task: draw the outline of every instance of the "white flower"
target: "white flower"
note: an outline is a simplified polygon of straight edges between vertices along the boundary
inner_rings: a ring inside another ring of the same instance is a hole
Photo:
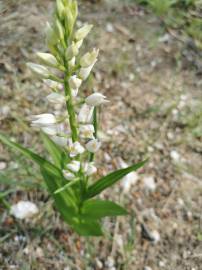
[[[75,179],[75,175],[72,173],[66,170],[61,171],[63,172],[63,175],[66,180],[71,180]]]
[[[72,59],[68,61],[68,65],[71,69],[72,68],[75,66],[76,58],[74,56]]]
[[[43,64],[54,67],[57,67],[58,65],[57,59],[51,54],[49,53],[45,53],[37,52],[36,54],[39,59]]]
[[[94,109],[94,107],[86,105],[88,104],[83,104],[83,105],[80,110],[78,116],[78,121],[81,123],[90,123],[92,122],[92,118]]]
[[[74,142],[74,144],[70,139],[69,141],[69,149],[70,157],[74,157],[78,155],[83,153],[85,150],[83,146],[78,142]]]
[[[53,126],[41,127],[41,130],[48,135],[53,136],[57,134],[58,132],[58,127],[55,125],[51,125]]]
[[[55,136],[55,135],[50,138],[58,145],[62,147],[66,147],[67,145],[68,140],[67,137],[57,136]]]
[[[83,138],[93,139],[94,138],[94,134],[95,130],[93,125],[89,124],[85,125],[81,125],[79,128],[80,136]]]
[[[41,77],[42,78],[48,79],[50,75],[50,74],[47,68],[41,65],[40,65],[33,63],[29,63],[31,62],[27,63],[27,65],[31,70],[33,72],[37,75]]]
[[[55,90],[63,90],[63,85],[61,83],[53,81],[49,79],[44,79],[46,80],[43,80],[46,85],[51,88]]]
[[[10,211],[11,215],[19,219],[25,219],[30,218],[38,213],[39,211],[36,205],[33,203],[29,201],[19,201],[18,203],[11,206]]]
[[[32,126],[41,127],[53,125],[57,123],[56,117],[52,114],[45,114],[47,113],[43,114],[35,115],[31,116],[32,124]]]
[[[97,106],[108,102],[110,101],[106,100],[106,96],[105,96],[100,93],[93,93],[93,94],[87,97],[85,101],[87,105],[93,106]]]
[[[97,61],[97,57],[99,53],[99,49],[96,50],[95,47],[92,52],[89,52],[85,54],[85,55],[81,57],[80,62],[80,64],[82,68],[86,68],[92,65],[95,65],[93,64]]]
[[[75,32],[75,39],[78,40],[83,40],[88,34],[91,30],[93,26],[94,25],[89,25],[87,24],[85,25],[79,29]]]
[[[76,97],[78,94],[78,89],[71,89],[71,93],[73,97]]]
[[[97,140],[99,139],[92,139],[94,140],[90,140],[86,145],[86,148],[89,152],[94,153],[98,151],[101,146],[101,142],[99,141]]]
[[[84,166],[84,171],[87,176],[89,176],[96,173],[97,172],[97,168],[94,166],[94,162],[89,162],[91,163],[86,163]]]
[[[82,80],[86,80],[90,74],[91,71],[93,67],[97,60],[95,60],[95,62],[90,66],[86,68],[81,68],[79,72],[79,76]]]
[[[66,168],[73,172],[78,172],[80,169],[80,162],[75,160],[72,161],[72,162],[66,165]]]
[[[71,89],[77,89],[81,86],[82,80],[76,77],[78,76],[74,75],[72,76],[71,76],[69,80],[69,84]]]
[[[50,94],[46,97],[47,99],[50,103],[59,104],[63,104],[65,100],[65,97],[62,95],[55,92],[54,92]]]
[[[67,60],[70,60],[74,57],[78,55],[80,47],[82,46],[83,40],[79,40],[81,41],[73,42],[72,43],[67,49],[66,52],[66,56]]]

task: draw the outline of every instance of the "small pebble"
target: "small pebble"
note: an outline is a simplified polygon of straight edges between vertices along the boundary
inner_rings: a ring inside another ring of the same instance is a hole
[[[155,180],[153,176],[145,176],[143,179],[144,186],[147,190],[151,191],[155,191],[156,187],[156,185]]]
[[[151,236],[153,239],[153,243],[156,244],[160,241],[160,235],[158,231],[155,230],[151,232]]]
[[[172,150],[170,153],[170,156],[172,160],[178,162],[180,159],[180,155],[176,150]]]
[[[6,162],[0,162],[0,170],[4,170],[7,166]]]

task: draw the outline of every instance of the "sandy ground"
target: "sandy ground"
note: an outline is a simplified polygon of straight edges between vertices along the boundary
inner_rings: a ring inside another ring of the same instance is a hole
[[[94,77],[83,88],[84,93],[90,93],[93,87],[106,94],[111,103],[101,111],[101,135],[104,143],[97,161],[101,168],[98,173],[102,175],[115,168],[121,167],[124,162],[131,164],[149,156],[149,162],[144,168],[129,178],[131,185],[127,186],[127,178],[103,194],[102,197],[113,199],[126,207],[131,212],[129,216],[116,219],[104,219],[106,231],[105,238],[80,238],[65,225],[55,211],[42,183],[41,177],[36,167],[31,163],[26,161],[16,153],[12,153],[0,144],[0,182],[2,191],[8,191],[6,198],[11,204],[21,199],[29,199],[36,203],[40,209],[40,215],[28,222],[19,222],[10,216],[3,204],[0,208],[0,269],[37,270],[49,269],[64,270],[88,269],[131,270],[200,270],[202,263],[202,233],[201,220],[202,198],[201,163],[202,143],[201,139],[202,131],[202,100],[201,87],[202,83],[200,71],[195,68],[193,56],[191,63],[184,55],[194,55],[185,45],[179,42],[170,34],[166,33],[158,19],[135,4],[127,5],[116,5],[111,2],[92,4],[83,1],[80,5],[80,22],[88,21],[95,25],[93,33],[86,44],[86,48],[100,47],[100,59],[94,71]],[[51,109],[44,98],[50,91],[40,82],[33,78],[25,66],[26,62],[34,59],[34,52],[45,49],[43,31],[45,22],[49,19],[54,1],[24,1],[26,0],[1,2],[2,11],[0,35],[1,56],[0,65],[0,121],[1,131],[7,134],[26,146],[36,149],[39,153],[43,152],[40,138],[37,132],[30,129],[27,117],[31,114],[41,113]],[[197,62],[200,57],[194,52]]]

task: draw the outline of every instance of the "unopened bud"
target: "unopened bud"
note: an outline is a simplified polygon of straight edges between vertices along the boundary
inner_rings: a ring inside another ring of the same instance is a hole
[[[88,34],[91,30],[93,26],[94,25],[89,25],[87,24],[85,25],[76,31],[75,35],[75,39],[78,41],[79,40],[83,40]]]
[[[36,54],[39,59],[40,59],[42,63],[49,66],[56,67],[58,64],[57,60],[52,54],[46,53],[37,52]]]

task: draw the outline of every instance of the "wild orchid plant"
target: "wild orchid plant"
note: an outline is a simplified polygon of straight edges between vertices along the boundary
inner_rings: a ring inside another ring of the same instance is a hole
[[[26,156],[30,158],[40,166],[41,173],[47,186],[48,190],[53,198],[56,206],[62,217],[78,234],[88,236],[98,236],[102,235],[102,229],[100,223],[102,218],[108,216],[127,215],[127,211],[120,206],[111,201],[96,199],[92,199],[97,195],[132,171],[136,170],[144,165],[145,161],[139,163],[130,167],[118,170],[107,175],[96,181],[94,179],[97,169],[94,162],[95,153],[100,149],[101,143],[98,137],[97,124],[97,107],[108,102],[106,98],[103,94],[96,92],[84,99],[82,95],[78,96],[81,85],[88,77],[97,60],[99,50],[95,49],[80,56],[79,51],[86,37],[93,27],[87,23],[75,31],[75,24],[78,12],[77,9],[77,1],[73,0],[56,0],[56,7],[53,16],[53,22],[47,23],[46,34],[46,42],[50,53],[36,53],[41,64],[28,63],[28,67],[50,87],[52,93],[47,96],[47,100],[51,103],[57,104],[61,104],[61,108],[65,108],[66,112],[62,111],[60,115],[49,113],[31,116],[31,126],[41,129],[44,144],[51,157],[51,162],[44,158],[12,141],[8,140],[6,136],[0,134],[0,140]]]

